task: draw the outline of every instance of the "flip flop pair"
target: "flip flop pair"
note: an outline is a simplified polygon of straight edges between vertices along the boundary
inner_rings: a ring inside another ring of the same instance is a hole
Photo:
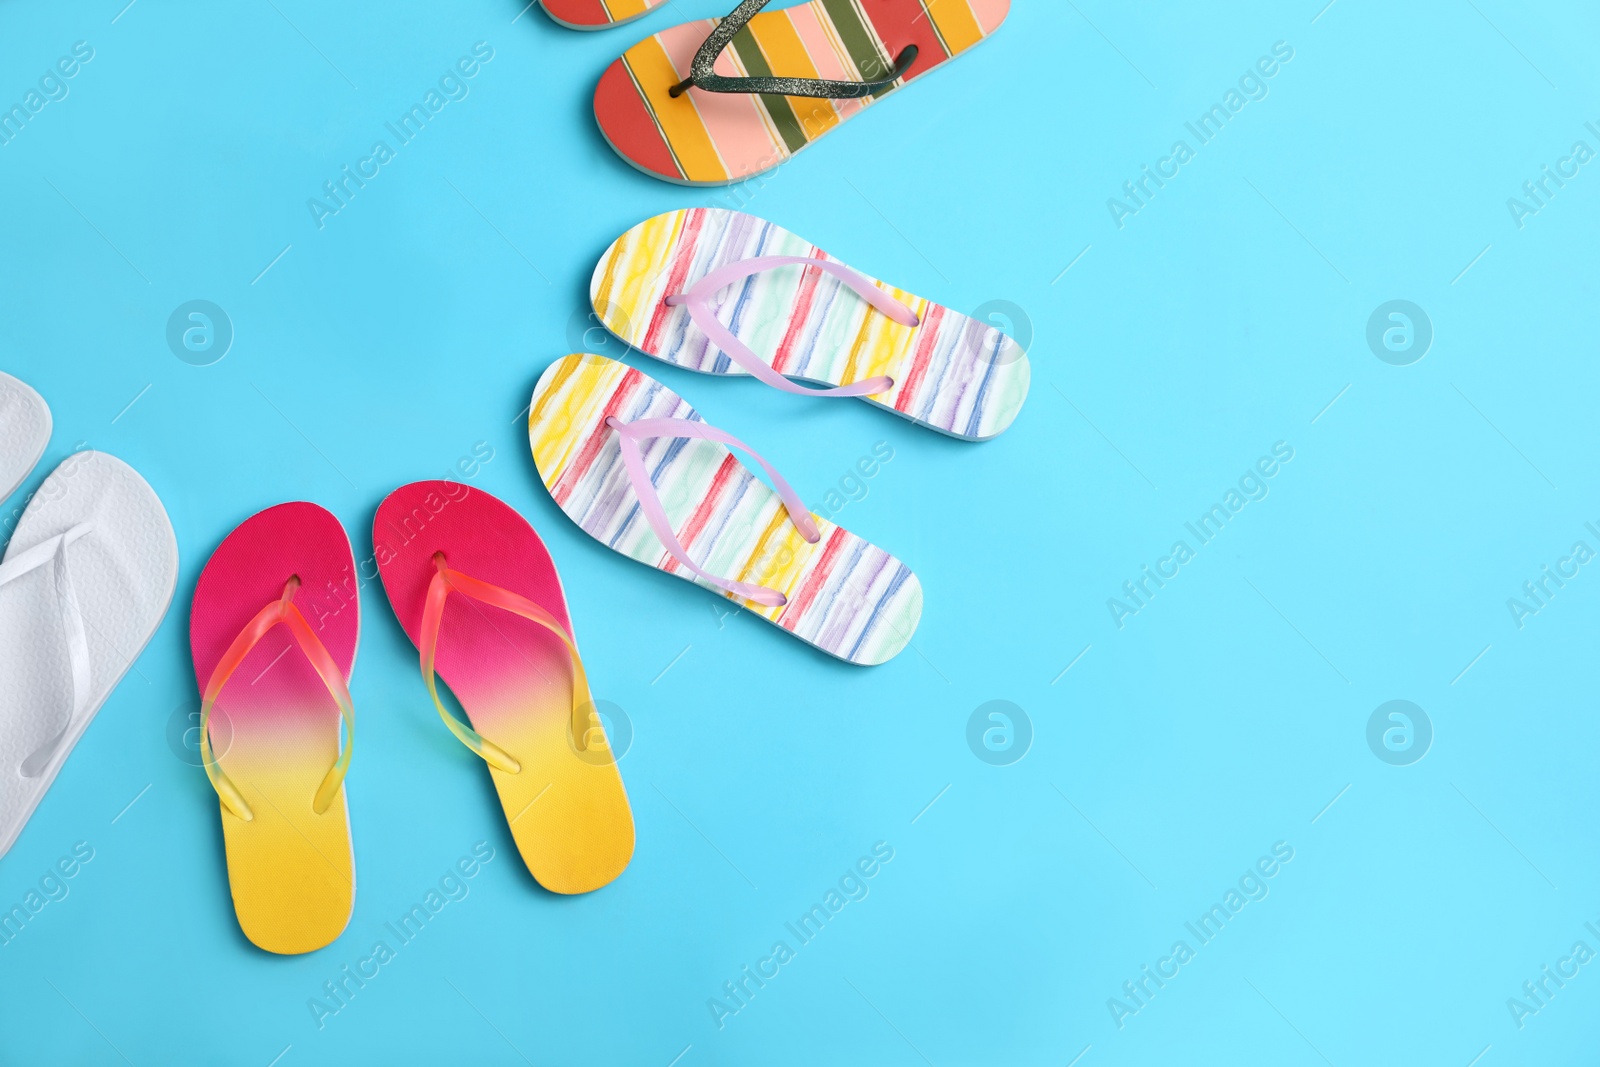
[[[528,409],[530,443],[541,478],[559,506],[586,532],[624,555],[718,592],[831,655],[862,666],[884,663],[908,645],[921,615],[922,588],[908,567],[886,551],[810,513],[788,482],[749,446],[713,426],[665,385],[624,364],[600,356],[573,354],[545,370]],[[1031,370],[1022,346],[995,327],[862,274],[785,229],[748,214],[720,209],[686,209],[657,216],[630,229],[603,254],[590,283],[596,317],[613,335],[644,354],[678,367],[716,375],[749,376],[784,392],[823,397],[856,397],[941,433],[975,442],[996,436],[1014,422],[1027,393]],[[729,446],[750,454],[773,482],[770,488],[736,460]]]
[[[972,48],[995,32],[1009,14],[1010,0],[814,0],[776,11],[763,11],[771,0],[744,0],[723,20],[696,20],[662,31],[632,47],[601,76],[594,98],[595,115],[605,138],[629,164],[656,178],[691,186],[733,184],[775,168],[868,107]],[[595,28],[645,15],[659,0],[544,0],[546,10],[565,23]]]
[[[300,502],[271,507],[241,524],[219,546],[197,582],[190,640],[202,691],[200,755],[219,796],[231,895],[242,931],[258,947],[281,954],[305,953],[330,944],[343,931],[353,910],[355,878],[345,781],[352,757],[355,711],[349,684],[360,631],[359,582],[349,541],[336,517],[315,504]],[[375,555],[390,605],[419,652],[424,684],[450,731],[487,763],[518,850],[537,882],[555,893],[591,892],[617,878],[631,857],[634,831],[625,793],[593,702],[554,565],[536,533],[514,510],[488,494],[453,482],[431,481],[402,486],[380,504],[374,525]],[[469,722],[451,716],[437,693],[441,676],[460,701]]]
[[[155,492],[130,466],[107,454],[86,450],[67,457],[28,498],[0,562],[0,740],[0,857],[13,845],[91,722],[159,627],[175,589],[178,559],[173,527]],[[48,407],[37,393],[14,377],[0,373],[0,499],[10,495],[31,473],[49,441],[52,424]]]

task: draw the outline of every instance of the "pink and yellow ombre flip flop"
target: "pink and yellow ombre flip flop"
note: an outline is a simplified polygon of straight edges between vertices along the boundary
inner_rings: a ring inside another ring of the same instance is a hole
[[[539,0],[551,19],[569,28],[579,30],[598,30],[632,21],[649,13],[667,0]]]
[[[557,571],[541,539],[522,516],[494,496],[452,481],[423,481],[396,489],[379,506],[374,524],[374,549],[385,592],[402,627],[419,650],[422,676],[441,718],[458,739],[487,763],[517,847],[534,879],[554,893],[575,894],[596,890],[617,878],[628,865],[634,848],[634,826],[625,790],[589,687]],[[440,700],[435,676],[442,677],[461,704],[469,723],[453,717]]]
[[[347,536],[336,517],[316,504],[295,501],[264,510],[238,526],[213,553],[196,585],[190,624],[193,659],[202,694],[200,750],[206,771],[219,796],[230,887],[238,922],[250,942],[280,955],[310,952],[331,943],[345,928],[352,913],[355,884],[353,852],[343,783],[352,752],[354,711],[348,684],[360,633],[355,563]]]

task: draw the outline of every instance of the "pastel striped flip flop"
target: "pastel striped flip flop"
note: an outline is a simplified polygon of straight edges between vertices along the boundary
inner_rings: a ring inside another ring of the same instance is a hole
[[[545,11],[553,20],[571,29],[584,30],[598,30],[632,21],[647,14],[666,0],[540,0]]]
[[[455,737],[486,762],[519,852],[533,877],[552,893],[575,894],[599,889],[619,876],[631,860],[636,836],[629,803],[579,655],[560,579],[542,540],[520,514],[491,495],[452,481],[423,481],[396,489],[379,506],[374,524],[375,553],[385,592],[406,634],[419,649],[422,676],[436,709]],[[443,677],[470,721],[462,723],[440,701],[435,676]]]
[[[354,907],[355,873],[344,781],[352,755],[354,708],[348,685],[359,638],[360,612],[355,565],[349,541],[337,518],[316,504],[295,501],[267,509],[242,522],[215,550],[196,583],[190,626],[192,654],[201,691],[200,754],[219,799],[229,882],[237,919],[246,937],[261,949],[278,954],[307,953],[331,943],[346,928]]]
[[[856,272],[803,239],[761,218],[725,209],[695,208],[663,213],[632,228],[606,249],[591,279],[591,301],[601,322],[625,343],[673,365],[710,374],[749,375],[791,393],[856,397],[959,439],[982,440],[998,435],[1014,421],[1028,393],[1031,366],[1021,345],[993,326]],[[795,384],[791,379],[822,385],[820,389]]]
[[[782,10],[759,12],[769,0],[746,0],[724,20],[697,20],[662,31],[631,48],[601,76],[595,96],[595,114],[605,138],[624,159],[649,175],[685,185],[729,185],[775,168],[847,119],[991,35],[1006,18],[1011,0],[815,0]]]
[[[706,423],[692,407],[666,387],[627,365],[601,356],[573,354],[555,362],[544,372],[533,393],[529,418],[530,443],[541,478],[561,509],[591,536],[628,557],[713,590],[829,654],[858,665],[886,662],[908,645],[921,615],[922,589],[906,564],[861,538],[808,512],[787,482],[746,444]],[[776,486],[772,490],[741,465],[725,445],[736,446],[754,457]]]

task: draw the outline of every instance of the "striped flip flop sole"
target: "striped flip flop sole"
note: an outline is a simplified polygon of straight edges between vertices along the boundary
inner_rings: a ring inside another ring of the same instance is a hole
[[[717,293],[709,303],[716,316],[763,361],[790,378],[834,387],[885,374],[895,381],[889,391],[863,399],[956,438],[983,440],[999,434],[1014,421],[1027,395],[1031,371],[1025,352],[1017,342],[991,325],[878,281],[874,284],[915,310],[922,321],[915,327],[902,326],[876,311],[836,277],[796,265],[758,273]],[[834,259],[807,241],[767,221],[733,210],[696,208],[665,213],[631,228],[602,255],[591,281],[591,301],[600,320],[615,336],[646,354],[679,367],[714,374],[745,374],[694,324],[685,305],[669,306],[663,300],[725,265],[763,255]]]
[[[623,464],[618,435],[605,425],[611,415],[626,422],[649,418],[703,419],[690,405],[660,383],[625,364],[600,356],[573,354],[550,365],[534,389],[529,416],[530,442],[537,469],[558,506],[587,533],[627,557],[702,585],[833,656],[862,666],[883,663],[907,646],[922,614],[922,589],[916,577],[903,561],[818,516],[819,542],[807,543],[789,520],[778,495],[747,470],[724,445],[702,440],[658,439],[644,448],[644,459],[669,520],[690,559],[705,571],[780,591],[788,600],[782,607],[766,607],[722,591],[682,571],[645,520]]]
[[[627,161],[652,176],[685,185],[722,185],[744,180],[777,166],[865,108],[990,36],[1007,17],[1011,0],[812,0],[794,7],[756,14],[718,59],[715,70],[725,76],[777,76],[856,81],[884,77],[906,45],[916,44],[919,57],[900,81],[869,97],[853,100],[831,100],[773,95],[718,94],[692,89],[675,98],[668,91],[688,76],[692,60],[718,20],[697,20],[662,31],[632,47],[602,75],[595,96],[595,114],[606,139]]]
[[[599,30],[632,21],[649,13],[667,0],[539,0],[551,19],[571,29],[584,30]]]

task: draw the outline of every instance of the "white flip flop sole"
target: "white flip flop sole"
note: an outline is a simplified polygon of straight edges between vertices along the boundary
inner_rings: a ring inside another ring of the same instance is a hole
[[[155,633],[172,599],[179,564],[176,541],[167,513],[151,487],[126,463],[103,453],[88,451],[69,455],[34,493],[0,562],[0,734],[0,856],[11,847],[93,717]]]
[[[32,471],[45,450],[52,432],[52,419],[48,406],[38,393],[19,379],[0,372],[0,500],[9,497]]]

